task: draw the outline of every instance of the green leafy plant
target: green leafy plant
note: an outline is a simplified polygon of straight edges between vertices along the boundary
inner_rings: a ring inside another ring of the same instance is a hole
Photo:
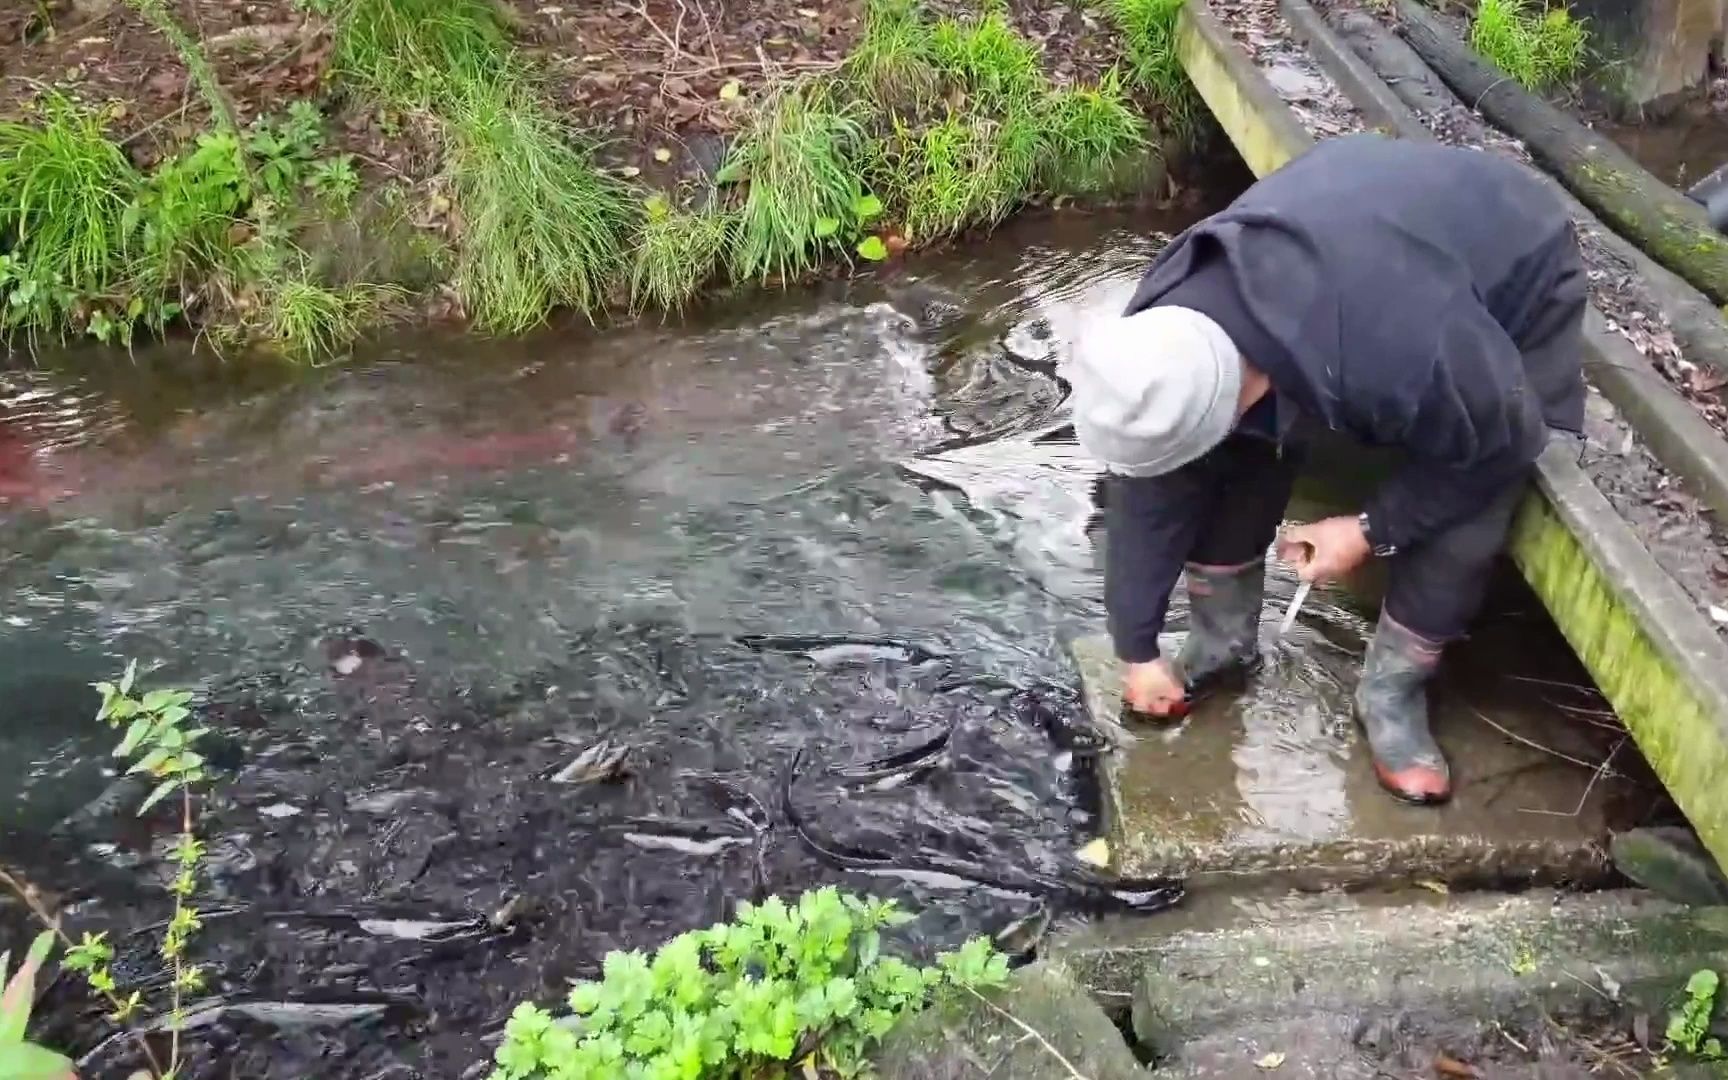
[[[282,117],[258,118],[248,132],[247,151],[258,161],[258,178],[263,189],[276,199],[286,201],[302,182],[325,138],[323,118],[316,106],[307,101],[295,101]]]
[[[848,1077],[861,1073],[868,1050],[904,1015],[923,1007],[935,993],[961,988],[979,990],[1003,984],[1008,962],[985,939],[977,939],[922,969],[882,952],[881,932],[908,919],[889,901],[863,899],[826,888],[804,894],[792,906],[774,897],[759,905],[741,905],[735,921],[673,937],[651,957],[635,952],[614,952],[606,958],[601,981],[577,984],[568,995],[571,1015],[562,1019],[531,1003],[519,1006],[508,1023],[492,1080],[568,1077],[638,1077],[649,1080],[738,1080],[784,1074],[788,1065],[802,1062],[806,1076],[821,1067]]]
[[[1586,58],[1587,30],[1563,5],[1535,11],[1527,0],[1481,0],[1477,7],[1470,34],[1473,48],[1526,88],[1539,91],[1571,83],[1581,71]]]
[[[318,196],[335,207],[346,208],[360,189],[360,176],[354,166],[354,155],[344,154],[314,163],[307,183]]]
[[[183,998],[204,988],[203,970],[188,961],[188,944],[202,922],[191,902],[205,848],[194,832],[193,789],[208,778],[204,757],[194,748],[207,729],[195,726],[190,709],[191,693],[160,689],[136,694],[137,664],[130,661],[118,681],[94,684],[102,699],[97,718],[123,734],[112,755],[128,763],[127,774],[143,776],[155,782],[137,811],[142,816],[170,795],[179,794],[180,830],[173,853],[176,874],[167,887],[174,904],[159,951],[171,969],[166,1026],[170,1034],[169,1056],[164,1064],[141,1029],[133,1027],[131,1034],[158,1080],[176,1080],[182,1064]],[[80,974],[92,990],[111,1005],[110,1019],[121,1025],[132,1022],[144,1005],[142,993],[135,990],[123,997],[112,968],[113,950],[104,934],[85,933],[77,943],[65,935],[57,918],[42,906],[36,891],[5,870],[0,870],[0,882],[13,891],[65,949],[64,968]],[[0,1003],[0,1057],[4,1063],[5,1035],[11,1031],[10,986]],[[39,936],[31,954],[38,967],[48,948]]]
[[[1685,988],[1685,999],[1671,1015],[1665,1036],[1673,1048],[1694,1056],[1710,1060],[1721,1060],[1725,1056],[1720,1040],[1708,1034],[1716,1006],[1721,980],[1714,970],[1702,969],[1690,976]]]
[[[880,218],[884,210],[882,200],[873,194],[863,193],[854,199],[845,216],[819,219],[816,225],[816,236],[821,239],[838,239],[867,261],[881,261],[887,254],[885,242],[877,235],[864,235],[872,224]]]
[[[19,968],[8,977],[10,954],[0,952],[0,980],[5,980],[4,990],[0,992],[0,1076],[12,1080],[71,1080],[75,1077],[72,1060],[26,1039],[26,1031],[34,1003],[36,975],[46,961],[54,943],[55,933],[48,929],[37,936]]]

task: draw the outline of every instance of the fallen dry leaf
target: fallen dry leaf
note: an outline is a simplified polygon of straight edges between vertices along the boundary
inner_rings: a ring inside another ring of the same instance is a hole
[[[1449,888],[1445,883],[1435,880],[1425,879],[1423,880],[1418,880],[1415,884],[1419,887],[1440,895],[1449,895]]]
[[[1442,1076],[1454,1078],[1458,1080],[1479,1080],[1483,1075],[1480,1070],[1473,1066],[1456,1060],[1442,1053],[1437,1055],[1434,1064],[1434,1071]]]
[[[725,83],[721,88],[718,95],[721,100],[726,101],[736,100],[741,96],[742,88],[739,80],[733,79]]]
[[[673,155],[671,150],[665,147],[655,148],[653,155],[656,161],[664,164],[671,161]]]
[[[1278,1069],[1284,1064],[1287,1054],[1275,1051],[1268,1053],[1255,1061],[1256,1067],[1266,1071],[1272,1071]]]

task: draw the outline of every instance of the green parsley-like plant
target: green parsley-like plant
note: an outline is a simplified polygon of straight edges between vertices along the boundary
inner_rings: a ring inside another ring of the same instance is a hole
[[[936,993],[993,988],[1007,980],[1007,958],[981,937],[921,968],[882,952],[881,931],[909,920],[891,901],[854,897],[830,887],[803,894],[793,905],[776,898],[740,907],[735,921],[675,936],[650,957],[634,951],[608,954],[600,981],[577,984],[569,994],[570,1015],[561,1018],[530,1002],[518,1006],[508,1023],[491,1080],[745,1080],[786,1075],[791,1067],[855,1077],[864,1070],[866,1054],[902,1016],[924,1007]]]

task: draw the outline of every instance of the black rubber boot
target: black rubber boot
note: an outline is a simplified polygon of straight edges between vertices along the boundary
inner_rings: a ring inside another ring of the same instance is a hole
[[[1259,663],[1258,641],[1266,568],[1264,559],[1235,567],[1205,567],[1189,564],[1185,569],[1189,602],[1188,634],[1177,657],[1177,668],[1191,697],[1245,679]]]
[[[1438,665],[1441,649],[1382,615],[1366,655],[1363,672],[1355,695],[1355,713],[1367,736],[1379,784],[1397,797],[1411,803],[1432,804],[1446,801],[1452,795],[1449,767],[1431,732],[1426,686]]]

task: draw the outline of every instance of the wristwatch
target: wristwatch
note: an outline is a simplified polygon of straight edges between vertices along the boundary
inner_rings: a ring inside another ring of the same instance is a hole
[[[1371,551],[1376,557],[1385,558],[1395,555],[1398,549],[1395,545],[1376,542],[1369,515],[1367,511],[1363,511],[1358,516],[1359,525],[1365,538],[1370,545]]]

